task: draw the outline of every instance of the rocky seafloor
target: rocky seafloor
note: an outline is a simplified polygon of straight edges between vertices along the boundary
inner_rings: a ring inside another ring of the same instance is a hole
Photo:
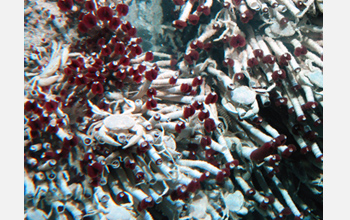
[[[27,220],[57,219],[251,219],[323,219],[323,0],[315,0],[74,0],[24,0],[24,215]]]

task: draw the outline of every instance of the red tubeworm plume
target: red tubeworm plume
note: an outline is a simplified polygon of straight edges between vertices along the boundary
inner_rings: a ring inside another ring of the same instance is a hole
[[[37,107],[38,104],[36,100],[31,100],[27,101],[24,105],[25,112],[26,111],[34,111]]]
[[[216,103],[218,99],[218,95],[214,92],[212,92],[208,94],[205,100],[205,104],[212,104]]]
[[[273,151],[274,147],[274,143],[272,142],[267,142],[257,149],[252,152],[250,156],[251,160],[256,161],[258,163],[262,162],[265,157],[271,155],[271,154]]]
[[[253,52],[254,56],[257,58],[263,58],[264,56],[264,54],[262,50],[260,49],[255,49]]]
[[[156,89],[152,88],[151,88],[147,90],[147,96],[151,98],[152,97],[157,95],[157,93]]]
[[[142,80],[142,75],[138,73],[137,73],[133,75],[133,81],[137,83],[140,83]]]
[[[207,109],[203,109],[203,110],[199,112],[198,117],[199,120],[202,121],[206,119],[207,118],[209,118],[209,111]]]
[[[114,75],[115,75],[115,77],[121,80],[124,80],[125,79],[127,75],[127,71],[124,69],[118,69]]]
[[[253,67],[258,65],[259,64],[258,60],[254,57],[249,59],[248,58],[247,65],[252,68]]]
[[[198,76],[194,78],[192,82],[192,86],[196,87],[194,86],[200,86],[203,82],[203,78],[200,76]]]
[[[288,19],[285,17],[283,17],[279,22],[280,26],[283,27],[288,23]]]
[[[130,169],[133,170],[136,166],[135,160],[131,159],[127,159],[125,163],[125,167]]]
[[[202,137],[202,138],[200,142],[200,145],[204,148],[207,146],[211,145],[211,140],[210,136],[206,136]]]
[[[184,58],[187,63],[191,65],[192,63],[193,65],[193,62],[198,60],[199,58],[199,53],[195,50],[191,50],[185,54]]]
[[[127,55],[123,55],[119,60],[118,63],[119,65],[128,66],[130,63],[130,59]]]
[[[235,36],[231,37],[230,42],[229,41],[230,46],[235,47],[233,48],[244,47],[246,45],[246,41],[244,37],[238,34]]]
[[[188,24],[184,21],[180,20],[177,20],[173,22],[173,25],[178,29],[182,29],[186,27],[187,25]]]
[[[98,94],[103,94],[104,90],[103,85],[98,81],[94,81],[91,86],[91,90],[93,94],[97,95]]]
[[[177,77],[172,76],[169,80],[169,84],[172,85],[174,85],[177,81]]]
[[[205,129],[208,133],[215,130],[216,129],[216,125],[213,119],[209,118],[206,118],[208,119],[205,119],[204,123],[204,127]]]
[[[145,57],[145,61],[152,61],[154,59],[153,54],[152,52],[148,51],[147,53],[146,51]]]
[[[197,25],[199,20],[199,16],[197,15],[192,14],[190,15],[189,16],[188,21],[193,25]]]
[[[185,4],[185,0],[173,0],[173,3],[176,5],[184,5]]]
[[[56,101],[52,100],[51,100],[47,102],[46,102],[44,106],[44,107],[47,112],[51,112],[55,111],[58,107],[58,103]]]
[[[195,191],[196,193],[196,190],[200,188],[200,181],[199,183],[198,179],[193,179],[187,186],[186,191],[194,193]]]
[[[147,110],[148,109],[152,109],[156,107],[157,107],[157,101],[155,99],[151,98],[149,98],[146,103]]]
[[[72,9],[73,5],[73,0],[59,0],[57,3],[57,4],[60,9],[60,10],[65,11],[63,12],[70,11]]]
[[[264,62],[262,63],[274,64],[276,60],[276,58],[274,56],[269,54],[269,55],[264,56],[262,60]]]
[[[177,133],[181,133],[182,130],[186,128],[186,126],[184,122],[180,121],[176,124],[175,129],[175,130]]]
[[[90,164],[89,164],[87,168],[87,173],[89,177],[94,178],[101,174],[103,169],[103,165],[98,162],[94,162]]]
[[[78,30],[82,33],[84,33],[88,32],[89,29],[88,28],[83,22],[79,22],[78,26]]]
[[[102,57],[107,56],[109,56],[112,52],[112,48],[111,50],[110,46],[106,45],[102,45],[101,51],[101,55]]]
[[[204,45],[204,43],[198,40],[193,40],[195,41],[192,41],[190,45],[191,49],[195,49],[200,48],[198,49],[203,49]]]
[[[146,69],[146,66],[142,64],[139,64],[137,69],[139,73],[143,73]]]
[[[118,13],[118,16],[125,16],[127,15],[129,10],[129,6],[125,4],[120,3],[120,4],[117,5],[116,9]]]
[[[111,8],[107,7],[100,7],[97,11],[97,16],[100,20],[104,21],[105,20],[111,20],[114,14],[113,10]]]
[[[155,69],[151,69],[145,72],[145,78],[150,81],[152,81],[156,79],[158,75],[157,71]]]
[[[95,26],[96,26],[97,22],[97,18],[92,14],[87,14],[83,17],[82,21],[85,25],[87,28],[91,28]]]
[[[192,105],[196,110],[200,110],[204,108],[204,106],[202,102],[195,101]]]
[[[219,184],[220,183],[224,181],[224,173],[221,171],[219,171],[216,176],[216,180]]]
[[[122,22],[121,21],[119,18],[115,17],[114,17],[109,21],[108,25],[110,29],[115,30],[120,26]]]
[[[180,91],[184,93],[187,93],[191,91],[192,90],[192,86],[190,86],[186,83],[182,83],[180,87]]]
[[[86,10],[89,11],[94,11],[96,8],[94,2],[90,0],[89,0],[85,2],[85,6],[84,4]]]
[[[150,207],[150,208],[154,206],[154,202],[153,198],[149,196],[149,197],[146,198],[141,201],[138,206],[138,210],[141,211],[145,209]]]
[[[225,67],[230,66],[228,67],[233,67],[234,65],[234,60],[230,58],[227,58],[223,60],[223,64]]]
[[[75,84],[79,86],[82,85],[86,85],[88,82],[88,80],[86,76],[82,74],[78,74],[75,78]]]
[[[286,78],[286,74],[285,70],[281,69],[282,70],[277,70],[273,72],[272,77],[273,80],[276,81],[279,79],[283,79],[282,80]]]
[[[236,81],[240,81],[244,79],[245,77],[246,76],[242,73],[235,73],[234,76],[234,80]]]
[[[116,43],[115,44],[114,53],[117,55],[124,55],[125,53],[125,45],[123,43],[119,42],[118,42]]]
[[[195,108],[191,105],[186,107],[185,107],[183,111],[184,118],[189,118],[190,116],[194,115],[195,111]]]
[[[210,172],[208,171],[204,171],[200,178],[199,177],[199,182],[203,182],[204,181],[210,177]]]
[[[201,4],[197,7],[197,11],[200,12],[201,12],[205,15],[208,16],[209,15],[211,11],[209,7],[204,5],[205,4]]]

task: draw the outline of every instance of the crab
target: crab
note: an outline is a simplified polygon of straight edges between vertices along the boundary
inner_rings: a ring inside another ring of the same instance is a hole
[[[241,191],[237,190],[233,193],[226,192],[225,194],[221,193],[221,197],[225,203],[223,211],[225,219],[227,219],[229,216],[230,218],[231,219],[236,219],[238,218],[237,214],[242,215],[246,215],[248,212],[247,208],[244,205],[244,196]]]
[[[265,89],[254,89],[253,87],[249,87],[245,85],[241,85],[237,87],[230,91],[226,92],[227,96],[223,97],[221,102],[227,111],[239,116],[242,120],[254,117],[259,112],[259,108],[258,103],[256,97],[257,94],[265,96],[268,96],[268,92],[269,92],[276,86],[273,83],[269,88]]]
[[[305,62],[309,70],[303,69],[302,70],[297,76],[297,81],[303,85],[307,85],[312,87],[316,89],[315,91],[322,91],[323,89],[323,76],[322,71],[320,68],[312,66],[311,61],[307,61]]]
[[[100,142],[112,145],[118,147],[123,146],[123,150],[135,144],[143,137],[145,133],[145,129],[140,123],[146,120],[139,114],[132,114],[133,109],[126,111],[122,113],[117,113],[113,114],[100,109],[89,101],[87,101],[95,114],[103,118],[103,119],[96,122],[92,124],[89,128],[87,133],[96,138]],[[136,133],[128,140],[126,140],[125,135],[119,135],[117,134],[121,134],[131,133]],[[130,106],[133,106],[132,101],[124,99],[125,103]],[[110,135],[117,135],[118,142],[112,136]]]

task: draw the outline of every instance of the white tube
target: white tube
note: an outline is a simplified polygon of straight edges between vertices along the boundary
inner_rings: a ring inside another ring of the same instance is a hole
[[[215,175],[221,170],[211,164],[205,161],[194,160],[182,159],[180,160],[178,160],[178,162],[180,165],[192,167],[196,167],[201,169],[206,170]]]
[[[294,203],[288,192],[283,186],[279,179],[278,179],[275,174],[271,179],[275,184],[276,186],[279,190],[287,205],[291,210],[294,215],[296,216],[300,216],[301,214]]]

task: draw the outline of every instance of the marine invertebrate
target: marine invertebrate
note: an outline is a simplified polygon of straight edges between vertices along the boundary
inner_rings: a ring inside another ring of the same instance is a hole
[[[26,14],[27,20],[34,16],[41,21],[50,16],[47,22],[34,26],[27,22],[26,30],[33,29],[53,37],[51,42],[33,40],[34,45],[26,47],[25,78],[25,127],[24,163],[25,211],[27,219],[67,218],[120,219],[156,219],[163,215],[169,219],[202,218],[215,219],[262,218],[277,219],[293,214],[295,219],[318,217],[323,216],[318,208],[322,194],[322,131],[321,127],[323,102],[322,61],[322,28],[308,20],[315,12],[322,13],[320,2],[309,1],[302,10],[290,1],[224,1],[198,0],[156,2],[169,17],[164,18],[161,34],[156,38],[163,46],[147,45],[147,34],[141,31],[142,37],[138,37],[140,27],[135,25],[132,15],[137,8],[131,1],[47,1],[37,3],[28,0],[26,7],[33,7],[33,12]],[[302,198],[301,193],[307,193],[311,199]],[[168,13],[170,8],[175,9],[174,14]],[[57,27],[53,36],[51,26]],[[300,192],[294,188],[300,184]]]

